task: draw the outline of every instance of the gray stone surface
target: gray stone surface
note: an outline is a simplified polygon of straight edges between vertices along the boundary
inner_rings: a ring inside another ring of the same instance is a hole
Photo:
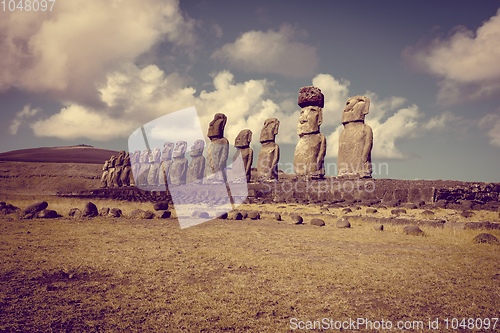
[[[269,118],[265,120],[260,136],[261,148],[258,155],[257,168],[258,180],[265,181],[274,180],[278,180],[278,172],[277,168],[280,155],[280,151],[279,147],[275,142],[275,137],[278,133],[280,121],[276,118]]]
[[[226,181],[226,177],[225,170],[227,166],[227,162],[229,151],[229,141],[224,136],[224,129],[228,118],[223,113],[216,113],[212,121],[209,126],[208,133],[208,137],[210,138],[211,142],[208,148],[208,160],[209,168],[206,167],[206,180],[208,183],[213,182],[218,183]]]
[[[300,138],[295,149],[294,158],[294,171],[296,175],[301,176],[310,177],[314,179],[324,177],[325,172],[324,165],[324,159],[326,152],[326,137],[320,132],[320,128],[323,118],[322,109],[324,105],[324,97],[319,88],[312,87],[302,87],[299,92],[299,99],[298,103],[301,108],[301,111],[297,127],[297,133]]]
[[[44,201],[37,201],[39,202],[35,202],[29,205],[23,209],[23,214],[27,215],[28,214],[36,214],[41,211],[47,208],[48,207],[48,203]]]
[[[151,150],[147,149],[146,149],[141,153],[140,158],[140,166],[138,172],[139,172],[138,179],[138,185],[143,186],[148,186],[148,177],[150,166],[149,158],[151,154]]]
[[[149,168],[147,179],[148,185],[153,186],[158,186],[159,184],[160,175],[161,169],[161,152],[159,148],[154,148],[150,156],[149,155],[150,170]]]
[[[168,202],[164,201],[160,202],[158,202],[154,203],[153,208],[153,209],[157,211],[162,210],[167,210],[169,207]]]
[[[185,158],[185,153],[187,149],[187,141],[179,141],[176,145],[173,154],[173,162],[170,168],[169,172],[170,184],[175,186],[182,185],[186,184],[186,176],[188,165],[188,161],[186,157]]]
[[[294,214],[290,216],[292,223],[297,224],[301,224],[303,223],[303,219],[300,215]]]
[[[248,129],[243,129],[238,135],[235,140],[235,147],[238,149],[233,158],[233,162],[241,155],[242,160],[247,183],[251,181],[251,166],[253,162],[253,150],[250,145],[252,138],[252,131]]]
[[[97,208],[95,204],[89,201],[89,202],[86,203],[84,208],[82,212],[82,216],[85,217],[94,217],[98,215],[99,213]]]
[[[350,228],[351,226],[350,221],[349,223],[348,219],[343,217],[344,218],[340,218],[336,223],[336,227],[339,228]]]
[[[370,178],[372,173],[371,156],[371,152],[373,144],[373,133],[371,127],[364,123],[365,115],[369,113],[370,99],[364,96],[356,96],[348,99],[342,115],[342,121],[344,128],[340,135],[339,142],[339,146],[337,162],[338,170],[338,175],[351,178]]]
[[[315,218],[310,221],[311,226],[312,225],[319,226],[325,226],[325,222],[321,219]]]
[[[196,140],[190,151],[191,161],[189,164],[187,171],[187,183],[194,183],[201,184],[205,173],[205,158],[203,155],[205,144],[205,140]]]

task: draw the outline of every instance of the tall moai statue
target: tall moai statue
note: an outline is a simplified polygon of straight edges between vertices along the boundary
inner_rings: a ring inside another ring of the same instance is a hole
[[[228,118],[222,113],[216,113],[213,120],[210,123],[208,131],[208,137],[210,138],[211,142],[208,148],[208,157],[211,174],[208,178],[209,181],[218,182],[225,182],[226,178],[225,169],[226,169],[229,150],[229,141],[224,136],[224,129]]]
[[[168,185],[170,168],[173,162],[172,157],[173,150],[175,146],[174,143],[169,142],[165,142],[161,157],[161,171],[159,177],[159,184],[162,185]]]
[[[131,186],[132,184],[132,178],[134,186],[139,183],[139,181],[140,163],[141,151],[139,150],[135,150],[130,156],[132,176],[131,174]]]
[[[138,184],[141,186],[147,186],[148,184],[148,177],[150,166],[149,157],[151,154],[151,150],[149,149],[144,149],[140,156],[140,167],[139,171]]]
[[[371,156],[371,152],[373,144],[373,133],[371,127],[364,123],[365,115],[369,113],[370,99],[364,96],[355,96],[348,99],[342,115],[342,124],[345,126],[340,135],[339,142],[339,146],[337,162],[338,168],[338,175],[342,177],[363,178],[371,178],[372,171]]]
[[[149,158],[150,168],[148,173],[148,177],[147,181],[150,186],[157,186],[159,185],[158,181],[160,172],[161,160],[161,150],[158,148],[154,148]]]
[[[298,105],[301,107],[301,112],[297,127],[297,133],[300,138],[295,150],[294,159],[294,172],[299,176],[315,179],[324,177],[325,173],[324,164],[324,159],[326,152],[326,138],[320,131],[320,127],[323,118],[322,109],[324,106],[324,96],[319,88],[312,86],[302,87],[299,91]]]
[[[275,137],[278,133],[280,121],[276,118],[269,118],[265,120],[264,125],[261,131],[260,140],[262,146],[258,154],[257,169],[257,178],[262,181],[274,181],[278,179],[278,163],[280,156],[279,146],[275,142]]]
[[[116,158],[115,163],[115,167],[113,172],[111,176],[112,187],[120,187],[122,186],[120,176],[121,178],[122,167],[123,169],[124,158],[126,154],[124,150],[120,151]]]
[[[104,188],[108,187],[107,182],[109,170],[108,172],[109,165],[109,161],[107,159],[104,164],[102,169],[103,171],[101,179],[101,183],[100,187],[103,188]]]
[[[205,145],[205,141],[200,139],[195,141],[193,146],[192,146],[190,151],[191,161],[188,167],[187,172],[187,183],[202,183],[205,171],[205,158],[203,155]]]
[[[115,166],[115,164],[117,157],[116,155],[112,155],[110,159],[108,165],[107,184],[108,187],[112,187],[112,178],[114,174]]]
[[[121,174],[120,179],[122,186],[127,187],[133,184],[133,178],[131,174],[131,166],[130,155],[128,151],[125,155],[123,164],[123,168]]]
[[[248,129],[243,129],[238,135],[235,140],[235,147],[238,149],[233,158],[233,162],[241,155],[242,160],[247,183],[249,183],[251,179],[251,166],[253,162],[253,150],[250,145],[252,138],[252,131]]]
[[[187,148],[187,141],[178,141],[173,152],[173,162],[170,167],[169,176],[170,181],[169,185],[173,185],[175,186],[182,185],[186,184],[186,174],[188,166],[188,161],[185,155]]]

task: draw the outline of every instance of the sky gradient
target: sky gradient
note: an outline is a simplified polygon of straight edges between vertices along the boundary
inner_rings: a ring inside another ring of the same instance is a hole
[[[343,106],[349,97],[363,94],[371,99],[370,113],[365,118],[375,134],[372,161],[375,165],[374,178],[419,179],[444,179],[470,181],[500,182],[500,1],[310,1],[192,1],[180,2],[172,0],[120,1],[56,1],[51,12],[0,11],[0,85],[1,125],[0,152],[27,148],[89,144],[100,148],[127,150],[128,137],[140,126],[166,114],[195,106],[205,135],[214,113],[221,112],[228,117],[225,134],[231,144],[242,129],[253,131],[254,167],[260,149],[259,136],[265,119],[275,117],[281,121],[276,141],[280,146],[282,170],[289,171],[298,137],[296,131],[300,110],[297,101],[300,86],[316,85],[326,95],[321,131],[327,138],[326,164],[335,165]],[[337,175],[333,166],[328,175]]]

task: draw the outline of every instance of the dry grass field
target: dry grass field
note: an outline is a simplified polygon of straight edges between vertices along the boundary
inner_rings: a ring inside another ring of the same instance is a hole
[[[364,318],[374,323],[375,327],[358,326],[359,331],[383,331],[375,322],[391,321],[394,330],[399,322],[416,332],[428,331],[428,321],[439,319],[438,332],[447,331],[444,319],[448,318],[450,331],[467,332],[469,328],[464,326],[451,330],[452,318],[481,318],[484,327],[488,318],[500,318],[500,246],[493,244],[474,244],[472,238],[485,230],[463,230],[424,228],[425,236],[407,236],[402,231],[402,226],[385,226],[384,231],[375,231],[371,224],[351,217],[352,229],[338,229],[328,218],[326,227],[292,224],[288,221],[256,220],[229,221],[216,219],[197,226],[181,230],[176,219],[137,219],[102,217],[75,220],[66,216],[70,207],[83,208],[83,200],[8,195],[0,199],[22,208],[35,199],[47,199],[50,208],[65,216],[55,219],[20,220],[11,214],[0,218],[0,332],[262,332],[285,332],[322,326],[326,332],[326,323]],[[290,212],[319,213],[319,207],[290,206],[244,205],[240,209]],[[95,205],[121,208],[126,214],[135,208],[152,209],[152,204],[100,200]],[[437,217],[459,221],[462,217],[454,211],[435,210]],[[498,212],[477,212],[475,220],[498,221]],[[421,210],[411,210],[407,215],[418,217]],[[500,230],[486,231],[500,238]],[[385,216],[390,213],[381,210],[374,215]],[[328,213],[342,216],[339,209]],[[346,215],[361,214],[362,209]],[[495,320],[490,319],[490,332]],[[500,321],[494,329],[500,330]]]

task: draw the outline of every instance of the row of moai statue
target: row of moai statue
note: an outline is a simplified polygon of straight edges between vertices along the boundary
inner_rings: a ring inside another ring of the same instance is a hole
[[[227,120],[226,114],[216,113],[209,126],[208,135],[210,142],[208,149],[208,164],[203,155],[205,144],[204,140],[197,140],[191,148],[191,163],[185,156],[188,142],[180,141],[175,144],[170,142],[165,143],[162,152],[158,147],[152,150],[136,151],[130,154],[123,151],[106,162],[103,168],[102,187],[134,186],[181,185],[188,183],[219,182],[227,181],[226,169],[229,150],[229,142],[224,136],[224,131]],[[298,104],[301,108],[297,129],[299,140],[294,152],[294,170],[297,176],[308,179],[319,179],[325,176],[324,160],[326,153],[326,137],[319,131],[323,120],[324,96],[319,88],[312,86],[299,89]],[[369,113],[370,99],[364,96],[356,96],[348,99],[342,115],[343,130],[340,135],[337,163],[339,177],[370,178],[372,173],[371,152],[373,144],[373,136],[372,129],[364,123],[365,115]],[[256,181],[277,181],[280,150],[275,141],[280,122],[275,118],[270,118],[264,121],[260,136],[261,148],[258,155]],[[236,152],[232,162],[241,157],[243,173],[248,183],[251,179],[251,167],[253,163],[253,151],[251,147],[252,131],[244,128],[235,139]]]

